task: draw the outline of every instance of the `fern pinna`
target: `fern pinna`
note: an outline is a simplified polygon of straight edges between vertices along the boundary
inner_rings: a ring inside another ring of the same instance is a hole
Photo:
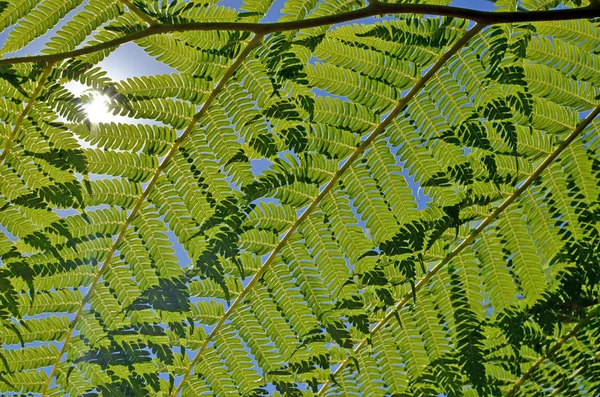
[[[497,0],[487,12],[455,7],[448,1],[392,2],[353,0],[246,0],[238,4],[191,0],[0,0],[0,150],[0,392],[4,395],[139,396],[256,395],[317,396],[600,395],[600,121],[600,7],[597,1]],[[133,43],[174,72],[113,80],[99,64],[125,43]],[[90,102],[101,95],[118,120],[91,121]],[[75,82],[89,89],[77,95],[67,88]],[[21,55],[40,44],[37,55]]]

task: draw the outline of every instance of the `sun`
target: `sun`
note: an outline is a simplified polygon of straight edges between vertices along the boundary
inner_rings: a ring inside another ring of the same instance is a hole
[[[91,99],[85,106],[85,110],[87,114],[88,118],[91,123],[110,122],[116,117],[110,112],[108,105],[109,98],[106,95],[96,92],[91,94]]]

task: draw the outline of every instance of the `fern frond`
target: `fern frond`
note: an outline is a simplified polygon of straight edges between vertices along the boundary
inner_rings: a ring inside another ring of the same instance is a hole
[[[8,345],[15,345],[20,343],[43,342],[49,342],[65,336],[69,327],[69,318],[63,315],[61,316],[53,316],[37,319],[23,320],[16,330],[11,326],[1,326],[2,342]]]
[[[92,149],[84,149],[83,152],[85,159],[85,166],[88,173],[96,174],[118,176],[122,176],[133,181],[147,181],[158,166],[158,162],[156,157],[143,154],[139,154],[123,152],[114,152]]]
[[[356,0],[244,0],[235,7],[196,0],[64,0],[0,2],[0,29],[5,40],[0,75],[0,394],[73,395],[319,395],[498,395],[504,393],[590,395],[599,390],[597,312],[600,291],[598,213],[600,209],[598,95],[599,8],[587,1],[499,0],[495,13],[448,7],[449,0],[393,3]],[[135,45],[172,72],[148,76],[145,68],[122,80],[108,72],[115,48]],[[112,115],[128,116],[127,122],[91,122],[87,99],[103,94]],[[41,56],[7,56],[43,47]],[[81,95],[71,93],[76,82],[90,89]]]
[[[295,277],[289,273],[288,267],[285,264],[277,263],[265,275],[265,282],[268,287],[272,299],[278,303],[279,309],[288,321],[297,335],[303,337],[319,327],[318,322],[316,317],[312,315],[310,307],[305,303],[304,294],[296,289]],[[297,279],[297,282],[302,283],[302,279]]]
[[[63,2],[54,0],[40,0],[35,9],[27,13],[27,15],[20,19],[18,23],[10,33],[3,46],[0,50],[0,53],[8,53],[17,51],[24,47],[36,38],[42,35],[48,30],[58,23],[66,14],[80,5],[84,0],[68,0]]]
[[[98,123],[89,127],[82,125],[77,126],[72,130],[82,139],[86,141],[92,146],[104,149],[118,150],[134,152],[140,152],[152,155],[164,155],[170,148],[176,137],[176,131],[166,127],[161,127],[153,125],[137,124],[109,123]]]
[[[47,376],[39,371],[36,370],[32,371],[17,372],[3,375],[4,382],[0,382],[0,391],[8,393],[14,391],[18,393],[39,393],[42,389],[44,384],[47,380]]]
[[[125,179],[113,178],[92,180],[86,183],[86,188],[83,193],[83,201],[88,206],[95,206],[104,204],[112,206],[117,206],[126,209],[132,209],[136,199],[140,196],[142,189],[140,184]]]
[[[384,113],[392,108],[392,101],[397,101],[401,98],[400,90],[373,79],[363,76],[358,73],[327,63],[318,63],[307,66],[306,73],[311,85],[312,86],[326,91],[333,95],[341,96],[365,106],[373,109],[378,113]]]
[[[200,104],[210,93],[211,84],[207,80],[195,78],[193,75],[181,74],[160,75],[136,77],[122,81],[117,84],[116,90],[123,95],[144,99],[155,98],[176,98],[193,102],[191,103]]]
[[[123,11],[123,6],[117,2],[113,2],[105,0],[91,0],[84,6],[82,11],[75,15],[50,39],[42,53],[51,54],[73,50],[84,41],[86,37],[103,24],[119,16]]]
[[[490,296],[490,300],[494,310],[499,312],[517,302],[517,290],[513,279],[508,269],[505,265],[501,242],[498,238],[491,236],[483,236],[480,240],[476,242],[474,248],[477,253],[481,268],[480,273],[484,280],[484,285]]]
[[[600,83],[600,79],[595,71],[600,61],[599,56],[589,52],[586,52],[566,42],[561,40],[554,42],[548,37],[540,36],[531,40],[527,49],[527,58],[540,64],[548,65],[569,76],[576,76],[580,80],[589,82],[597,87]]]
[[[42,0],[27,0],[17,3],[7,4],[6,8],[4,8],[0,14],[0,31],[4,31],[8,27],[14,24],[21,18],[29,13]]]
[[[584,81],[578,82],[551,68],[541,65],[524,65],[524,70],[530,92],[560,104],[574,108],[580,111],[587,111],[594,107],[594,101],[596,93],[593,85]]]
[[[499,233],[502,237],[505,247],[509,252],[506,253],[509,264],[518,278],[521,285],[521,290],[527,303],[533,303],[543,294],[546,284],[542,264],[535,248],[536,246],[527,229],[527,225],[524,220],[524,215],[515,207],[507,212],[499,221]]]
[[[234,332],[234,328],[226,327],[223,334],[219,335],[216,339],[218,348],[217,353],[220,358],[220,362],[226,366],[228,372],[231,376],[241,394],[248,394],[260,387],[263,381],[256,371],[252,362],[246,353],[243,345]]]

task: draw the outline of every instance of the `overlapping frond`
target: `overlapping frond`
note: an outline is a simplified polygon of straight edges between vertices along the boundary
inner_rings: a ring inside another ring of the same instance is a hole
[[[290,395],[449,395],[545,394],[586,396],[599,394],[600,231],[600,133],[600,39],[599,8],[594,2],[496,1],[498,14],[471,13],[446,7],[448,1],[386,3],[338,0],[287,0],[275,17],[273,1],[245,0],[237,7],[197,1],[27,0],[0,3],[1,54],[0,85],[0,392],[9,395]],[[118,45],[131,41],[174,72],[117,79],[106,75],[101,64]],[[90,91],[105,99],[110,113],[98,124],[89,120]],[[11,59],[11,53],[33,51],[42,48],[40,57]],[[83,84],[88,92],[71,93],[72,82]],[[411,6],[398,13],[384,7]]]

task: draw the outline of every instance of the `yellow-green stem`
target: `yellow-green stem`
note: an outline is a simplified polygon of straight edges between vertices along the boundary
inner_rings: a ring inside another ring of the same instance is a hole
[[[520,187],[507,198],[491,213],[486,217],[476,229],[451,252],[446,256],[436,265],[421,279],[415,285],[414,289],[405,295],[403,299],[397,303],[394,307],[370,332],[371,336],[375,334],[387,324],[389,320],[395,317],[395,313],[409,303],[420,290],[428,284],[432,277],[436,275],[440,270],[467,247],[474,242],[477,236],[491,223],[531,185],[537,178],[581,133],[593,120],[600,112],[600,105],[598,105],[575,129],[534,171],[523,183]],[[345,367],[353,361],[351,356],[341,363],[332,376],[334,377],[343,371]],[[354,355],[358,354],[368,343],[368,338],[364,338],[353,350]],[[320,397],[332,382],[328,379],[323,385],[318,394]]]
[[[103,274],[109,266],[114,255],[132,221],[137,215],[150,192],[154,187],[160,176],[172,159],[181,145],[190,134],[195,126],[206,113],[214,100],[224,87],[227,81],[231,78],[238,67],[262,39],[262,35],[256,35],[248,44],[227,70],[217,85],[206,100],[201,108],[181,135],[174,143],[170,150],[156,170],[151,179],[139,198],[120,231],[107,255],[107,258],[99,269],[91,283],[88,290],[76,312],[59,353],[51,370],[47,381],[42,390],[42,397],[45,396],[53,379],[62,357],[66,351],[74,330],[83,312],[85,306],[94,292]]]
[[[42,90],[46,80],[51,72],[54,63],[48,63],[44,69],[42,75],[31,96],[26,106],[19,116],[15,123],[14,127],[4,143],[3,150],[0,156],[0,165],[3,164],[7,156],[10,151],[11,146],[15,138],[22,127],[24,121]]]
[[[306,220],[317,207],[323,199],[335,186],[343,175],[362,154],[367,148],[389,125],[402,111],[407,104],[422,88],[431,77],[446,63],[449,58],[486,26],[478,23],[462,37],[445,53],[441,57],[413,87],[409,92],[345,161],[329,182],[323,187],[318,195],[287,231],[261,267],[231,305],[203,342],[198,352],[190,364],[179,385],[171,396],[176,397],[192,372],[193,368],[200,358],[210,342],[217,334],[226,321],[237,308],[250,291],[271,265],[280,251],[287,243],[292,235],[304,220]]]

